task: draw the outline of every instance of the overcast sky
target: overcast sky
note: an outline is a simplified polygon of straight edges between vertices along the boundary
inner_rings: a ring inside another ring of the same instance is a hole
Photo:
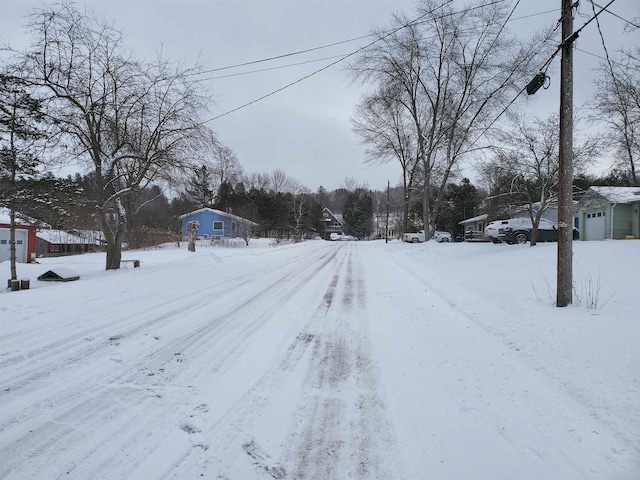
[[[414,1],[401,0],[88,0],[77,4],[101,11],[125,32],[138,57],[151,58],[161,48],[173,58],[193,63],[198,57],[208,68],[215,69],[335,43],[366,35],[373,29],[387,27],[394,12],[413,14]],[[208,123],[222,141],[235,151],[246,172],[270,172],[280,168],[314,191],[321,185],[330,190],[342,185],[346,177],[352,177],[374,189],[384,189],[388,180],[394,185],[400,177],[399,167],[392,163],[385,166],[370,166],[364,163],[364,147],[351,129],[350,117],[364,90],[358,85],[351,85],[341,63],[252,105]],[[336,60],[327,58],[349,53],[368,43],[368,38],[270,62],[212,72],[211,77],[234,76],[209,80],[216,103],[210,109],[211,118],[243,105],[299,79]],[[576,106],[585,102],[592,91],[593,69],[605,53],[594,21],[580,36],[574,58]],[[562,0],[522,0],[516,9],[509,27],[518,34],[529,35],[537,28],[556,24]],[[39,3],[28,0],[1,0],[0,37],[18,47],[26,45],[23,30],[28,10]],[[599,17],[609,52],[613,53],[622,46],[629,47],[640,44],[640,32],[624,33],[625,21],[605,13]],[[528,109],[540,117],[558,111],[559,85],[559,57],[548,90],[538,92]],[[615,0],[609,10],[624,18],[638,22],[640,11],[638,0]],[[234,74],[302,62],[308,63],[241,75]],[[583,15],[591,15],[591,3],[582,0],[580,10]],[[583,25],[589,18],[578,15],[575,19],[575,30]],[[473,178],[474,172],[469,168],[464,173]],[[453,4],[462,8],[466,2],[457,1]],[[597,4],[604,5],[610,0],[598,0]]]

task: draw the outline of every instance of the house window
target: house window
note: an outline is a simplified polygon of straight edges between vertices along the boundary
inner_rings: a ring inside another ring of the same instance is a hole
[[[233,231],[237,231],[237,224],[236,222],[232,222],[231,226],[231,230]]]
[[[213,230],[223,230],[224,228],[224,222],[220,221],[214,221],[213,224]]]
[[[23,241],[24,240],[17,240],[17,242],[15,242],[19,245],[22,245]]]
[[[7,244],[7,240],[3,239],[4,240],[0,240],[0,244],[5,245]]]

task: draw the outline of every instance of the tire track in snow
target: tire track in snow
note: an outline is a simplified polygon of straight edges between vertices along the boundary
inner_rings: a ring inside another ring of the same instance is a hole
[[[120,338],[131,336],[144,329],[159,324],[164,320],[169,320],[176,314],[182,312],[182,308],[174,309],[170,308],[177,298],[199,300],[204,292],[210,292],[214,300],[222,297],[246,282],[246,275],[233,272],[231,276],[225,278],[225,284],[217,285],[223,289],[218,293],[211,290],[212,286],[205,282],[171,283],[169,291],[163,293],[155,292],[148,292],[146,296],[140,297],[141,292],[135,292],[122,298],[117,310],[126,311],[129,304],[134,305],[143,300],[153,299],[152,321],[140,324],[132,328],[130,316],[123,314],[119,322],[113,311],[101,313],[95,312],[87,322],[83,322],[83,331],[63,339],[58,338],[53,342],[48,341],[48,335],[41,335],[46,332],[29,330],[17,332],[6,335],[0,335],[0,345],[8,345],[11,340],[18,341],[22,344],[32,345],[30,338],[43,339],[47,342],[28,352],[12,357],[0,360],[0,369],[27,358],[37,360],[42,353],[49,357],[53,352],[66,351],[69,346],[87,338],[120,336]],[[278,265],[275,271],[286,270],[305,256],[305,252],[300,252],[296,255],[288,258]],[[60,327],[54,324],[48,329],[52,334]],[[143,271],[134,273],[140,273],[143,278],[148,272]],[[154,315],[156,311],[165,313],[158,316]],[[203,269],[204,265],[198,265],[198,269]],[[103,326],[103,330],[95,330]]]
[[[233,456],[247,454],[247,460],[253,464],[259,477],[274,478],[288,478],[284,466],[272,459],[270,455],[261,448],[247,431],[248,424],[255,420],[274,398],[274,392],[280,392],[288,382],[301,361],[316,342],[316,337],[321,330],[318,326],[326,315],[334,300],[339,279],[339,274],[335,273],[326,289],[320,303],[309,317],[298,334],[263,376],[250,386],[226,412],[212,422],[204,423],[202,427],[204,437],[218,439],[209,445],[206,451],[193,449],[184,455],[171,473],[171,478],[190,478],[213,469],[224,470],[221,458],[233,446],[239,449],[226,454]],[[330,259],[337,264],[333,267],[338,273],[346,260],[343,254],[336,252]],[[219,478],[228,478],[219,473]]]
[[[199,428],[204,438],[217,438],[217,443],[206,441],[206,448],[198,448],[187,450],[178,458],[174,458],[175,466],[170,472],[165,472],[162,477],[171,474],[173,478],[186,478],[191,476],[178,473],[185,469],[193,468],[193,464],[202,461],[202,456],[207,457],[211,451],[216,452],[225,448],[229,443],[232,436],[237,435],[249,418],[264,406],[265,400],[260,392],[277,390],[286,377],[286,373],[295,367],[313,340],[312,326],[319,315],[327,310],[331,304],[338,279],[335,276],[329,287],[323,296],[323,302],[309,319],[306,325],[284,352],[265,372],[239,394],[227,410],[213,420],[201,419]],[[305,266],[305,282],[299,282],[293,277],[288,277],[285,282],[288,288],[283,293],[283,297],[290,298],[307,282],[334,261],[342,246],[338,246],[318,267],[310,268]],[[233,352],[222,351],[218,356],[207,361],[207,363],[222,364],[229,363],[248,342],[247,336],[243,333],[235,336],[238,342],[233,348]],[[270,294],[268,312],[263,317],[270,317],[281,309],[281,304],[273,295],[273,291],[269,289]],[[245,453],[254,459],[263,455],[255,453],[255,449],[247,447],[251,442],[241,443]],[[230,424],[234,426],[222,435],[213,435],[219,430]],[[280,472],[278,465],[266,467],[265,471]],[[162,445],[158,444],[155,449],[161,449]],[[216,367],[216,372],[222,369]],[[284,478],[277,476],[273,478]]]
[[[215,335],[219,330],[220,325],[225,323],[230,324],[233,318],[237,319],[237,315],[248,307],[252,303],[263,297],[273,286],[268,286],[249,300],[237,305],[233,312],[226,312],[214,321],[210,321],[194,331],[190,332],[160,349],[123,371],[119,372],[111,378],[101,381],[100,388],[112,388],[115,384],[124,384],[133,387],[131,391],[139,394],[133,399],[142,401],[149,398],[149,393],[144,387],[149,387],[149,380],[154,382],[156,388],[163,385],[173,377],[158,382],[159,378],[149,376],[147,365],[175,363],[175,351],[185,350],[192,345],[206,343],[207,339],[206,333]],[[58,393],[51,398],[46,399],[46,403],[51,404],[50,416],[64,416],[67,410],[81,412],[89,408],[92,403],[92,399],[81,401],[77,400],[86,397],[87,390],[95,389],[94,385],[87,385],[83,378],[74,385],[61,385]],[[20,405],[20,411],[11,419],[3,421],[0,425],[0,430],[5,430],[15,424],[27,424],[32,418],[36,423],[39,414],[37,405]],[[303,271],[296,275],[287,267],[284,272],[280,274],[274,285],[280,284],[287,279],[297,280],[299,276],[310,276]],[[325,265],[328,261],[326,252],[312,255],[307,261],[314,265]],[[184,374],[174,369],[172,376]],[[124,402],[121,408],[123,410],[131,405]],[[48,442],[52,444],[61,439],[56,438]],[[286,262],[290,266],[296,262]],[[82,357],[77,360],[81,363]],[[282,268],[276,270],[282,272]],[[4,416],[7,412],[3,410]]]
[[[118,310],[102,313],[93,319],[92,326],[77,334],[48,343],[28,352],[0,362],[0,370],[17,363],[28,361],[28,365],[15,370],[15,379],[5,377],[3,388],[0,392],[0,402],[5,394],[24,394],[23,387],[30,386],[35,387],[39,381],[46,380],[52,372],[48,365],[54,363],[61,364],[66,368],[71,368],[103,350],[112,347],[114,342],[121,342],[139,333],[152,328],[160,328],[164,325],[173,322],[177,315],[185,316],[190,315],[195,316],[217,301],[242,286],[248,287],[245,275],[234,275],[216,291],[207,283],[191,285],[171,294],[160,295],[159,301],[155,301],[152,309],[145,313],[144,317],[132,325],[132,319],[126,312],[126,305],[121,305]],[[282,275],[278,272],[284,270],[288,275],[290,265],[295,264],[304,253],[278,265],[272,275]],[[202,299],[204,292],[209,294],[208,304],[199,304],[195,301]],[[122,313],[120,322],[112,322],[118,311]],[[193,301],[187,309],[184,308],[185,299]],[[30,366],[34,369],[31,373],[25,372]],[[94,330],[97,322],[102,330]],[[96,338],[104,338],[103,341],[94,342]],[[178,306],[173,306],[179,296]],[[67,356],[63,361],[59,356],[61,355]],[[308,261],[316,261],[313,257]]]
[[[365,293],[366,285],[360,263],[361,259],[351,248],[343,273],[340,305],[334,307],[325,320],[325,329],[322,335],[317,336],[305,386],[305,395],[297,410],[292,430],[287,443],[294,446],[283,463],[291,469],[290,479],[360,478],[398,478],[397,462],[388,459],[397,457],[393,437],[385,417],[384,405],[379,396],[376,371],[367,336]]]

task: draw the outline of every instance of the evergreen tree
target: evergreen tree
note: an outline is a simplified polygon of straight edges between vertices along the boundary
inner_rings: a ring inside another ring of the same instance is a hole
[[[0,200],[0,207],[8,208],[10,212],[11,231],[10,235],[11,279],[17,279],[16,262],[15,237],[16,213],[20,208],[34,200],[33,190],[29,187],[36,181],[40,162],[36,149],[37,144],[44,136],[42,125],[43,116],[41,101],[31,95],[25,82],[19,77],[6,73],[0,73],[0,187],[1,191]]]
[[[217,194],[215,200],[215,208],[216,208],[222,211],[228,211],[229,209],[233,210],[233,206],[235,199],[235,193],[233,185],[227,182],[223,182],[220,186]]]
[[[194,174],[189,180],[186,190],[186,194],[195,205],[199,208],[212,207],[214,202],[214,193],[211,187],[213,179],[212,176],[212,172],[203,164],[201,168],[194,170]]]
[[[476,188],[468,178],[465,178],[458,184],[451,183],[447,185],[447,190],[445,194],[445,200],[439,216],[436,220],[436,229],[450,232],[455,234],[460,233],[461,229],[459,222],[466,218],[470,218],[476,215],[480,198]]]
[[[346,202],[343,211],[343,216],[345,224],[345,233],[352,235],[358,238],[363,238],[371,235],[373,227],[373,215],[374,211],[372,195],[369,191],[363,188],[359,188],[348,194]]]

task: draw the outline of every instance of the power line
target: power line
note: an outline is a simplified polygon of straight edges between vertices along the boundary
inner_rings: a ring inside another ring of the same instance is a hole
[[[592,5],[594,5],[601,9],[605,10],[611,15],[623,21],[636,28],[640,29],[640,25],[637,24],[615,13],[610,11],[598,4],[592,1],[591,0]]]
[[[349,39],[313,48],[252,61],[234,65],[199,71],[189,75],[201,75],[248,65],[262,63],[278,59],[318,50],[366,38],[378,36],[375,34],[370,34]],[[347,53],[323,58],[306,61],[287,64],[279,66],[247,71],[239,73],[202,78],[201,81],[208,81],[239,76],[267,71],[280,69],[311,63],[337,58],[348,55]],[[510,18],[507,22],[526,19],[554,12],[556,10],[549,10],[533,14]],[[415,22],[414,25],[418,25],[424,22]],[[383,34],[388,32],[381,32]],[[498,22],[494,22],[496,25]]]
[[[274,56],[237,64],[206,70],[201,73],[212,73],[225,70],[262,63],[275,60],[319,50],[356,41],[370,37],[372,35],[365,35],[345,40],[323,45],[303,50],[296,51]]]
[[[337,64],[370,47],[376,43],[387,38],[400,30],[419,23],[426,16],[434,13],[434,9],[405,24],[386,32],[368,44],[352,52],[342,56],[337,60],[298,79],[242,105],[202,122],[207,123],[223,117],[261,101],[301,82]],[[612,0],[568,38],[563,40],[561,44],[539,70],[544,70],[556,56],[565,42],[572,42],[578,37],[580,32],[616,1]],[[334,43],[301,51],[269,58],[211,70],[206,70],[200,73],[214,72],[240,66],[248,65],[299,54],[353,41],[353,39]],[[478,137],[471,145],[475,144],[480,137],[507,111],[525,89],[525,86]],[[468,8],[454,13],[465,13],[479,8],[483,8],[500,2],[496,0],[484,5]],[[511,17],[520,0],[518,0],[506,21],[512,21],[517,19]],[[437,8],[443,8],[454,0],[450,0]],[[367,38],[373,35],[357,37],[357,39]],[[551,10],[542,13],[548,13],[556,10]],[[553,31],[557,30],[559,22]],[[530,15],[521,18],[527,18],[532,16]]]
[[[597,18],[595,10],[595,3],[591,0],[592,9],[594,14],[594,18],[596,18],[596,23],[599,34],[605,55],[608,66],[615,83],[616,81],[613,66],[611,62],[606,44],[599,20]]]
[[[309,78],[349,58],[396,33],[401,30],[410,26],[414,25],[425,17],[434,13],[434,9],[421,15],[415,19],[394,29],[387,32],[368,44],[348,54],[329,64],[279,88],[251,101],[202,122],[207,123],[213,121],[247,107],[276,94]],[[495,0],[486,4],[468,8],[442,16],[441,18],[455,14],[465,13],[500,3],[502,0]],[[450,0],[436,8],[440,9],[453,2],[453,0]]]
[[[544,70],[552,61],[565,43],[569,42],[570,43],[574,41],[582,30],[593,21],[612,4],[616,0],[611,0],[605,7],[601,7],[600,11],[596,13],[594,12],[594,16],[589,19],[585,24],[568,37],[562,40],[562,42],[543,65],[540,71]],[[475,144],[497,121],[511,106],[526,89],[526,85],[522,90],[520,90],[504,109],[499,113],[471,144],[462,154],[468,153]],[[560,24],[560,20],[553,31],[554,33]]]
[[[597,20],[598,16],[605,11],[607,11],[607,8],[613,4],[617,0],[612,0],[604,7],[600,7],[601,9],[599,12],[595,13],[593,17],[592,17],[584,24],[579,29],[575,31],[568,37],[562,40],[561,48],[566,43],[571,43],[575,41],[579,36],[579,35],[592,21]]]
[[[597,54],[576,47],[575,50],[603,61],[607,61],[607,58]],[[613,65],[617,65],[617,66],[629,69],[633,69],[637,70],[639,68],[634,68],[633,66],[627,65],[619,61],[617,61],[613,59],[609,59],[609,60]]]
[[[343,56],[347,54],[341,54],[328,57],[287,64],[278,66],[260,69],[242,72],[206,78],[202,80],[213,80],[225,78],[241,76],[256,73],[280,69],[312,63],[343,57]]]
[[[203,70],[201,74],[213,73],[220,71],[266,62],[319,50],[360,40],[372,37],[376,37],[380,34],[368,34],[344,40],[306,49],[277,55],[237,64],[209,69]],[[548,10],[524,16],[511,18],[509,21],[514,21],[526,19],[555,12],[557,10]],[[415,25],[422,23],[418,21],[415,21],[410,24]],[[498,2],[493,2],[483,6],[489,6]],[[384,31],[380,33],[383,35],[391,31]],[[465,13],[466,10],[460,11]]]
[[[460,154],[463,155],[471,151],[473,147],[501,117],[513,104],[527,88],[525,85],[493,120],[482,131],[473,141],[465,151]],[[551,38],[555,33],[561,24],[561,20],[558,20],[555,27],[543,41],[541,46],[535,54],[531,57],[533,58],[539,54],[544,46]],[[548,66],[559,50],[555,50],[549,59],[545,61],[540,70],[541,71],[548,67]]]

